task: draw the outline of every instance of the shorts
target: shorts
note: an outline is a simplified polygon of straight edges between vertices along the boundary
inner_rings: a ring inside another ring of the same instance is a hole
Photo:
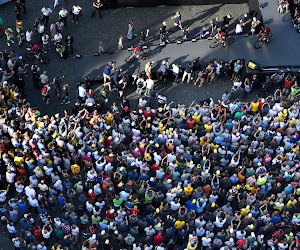
[[[106,79],[110,79],[110,76],[104,73],[103,74],[103,78]]]

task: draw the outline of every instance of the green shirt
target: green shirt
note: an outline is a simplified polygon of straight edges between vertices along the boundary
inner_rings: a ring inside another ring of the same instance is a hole
[[[0,16],[0,25],[4,24],[3,23],[3,20]]]
[[[244,114],[243,112],[236,112],[234,116],[236,119],[240,120],[241,118]]]
[[[101,220],[101,217],[99,216],[95,217],[97,216],[92,215],[92,223],[93,225],[97,225]]]
[[[123,199],[119,198],[120,199],[115,199],[113,200],[114,204],[117,204],[115,205],[119,206],[123,203]]]
[[[63,237],[63,231],[60,229],[55,228],[54,231],[55,234],[57,238],[62,239]]]
[[[145,194],[145,201],[148,203],[152,203],[153,198],[154,200],[154,195],[153,195],[150,197],[149,198],[147,191]]]
[[[173,171],[172,174],[171,179],[175,181],[176,180],[179,178],[180,174],[179,172]]]
[[[87,217],[87,219],[84,219],[83,215],[81,218],[80,216],[80,220],[82,224],[88,224],[89,221]]]

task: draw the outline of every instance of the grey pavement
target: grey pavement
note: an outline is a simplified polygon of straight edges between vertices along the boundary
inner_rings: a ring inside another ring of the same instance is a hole
[[[183,25],[190,25],[191,31],[191,37],[198,36],[201,26],[209,24],[209,21],[217,16],[222,17],[230,13],[233,17],[232,30],[241,15],[249,10],[247,4],[227,5],[182,6],[174,6],[151,8],[125,8],[110,10],[103,10],[103,20],[97,16],[93,18],[89,17],[92,11],[91,1],[78,0],[78,4],[83,8],[83,13],[78,25],[71,23],[71,19],[68,20],[68,27],[64,30],[63,35],[72,34],[74,38],[74,48],[75,52],[83,55],[90,55],[97,50],[99,41],[104,44],[105,50],[112,51],[116,49],[119,35],[123,35],[125,48],[138,43],[138,38],[133,39],[133,41],[127,41],[126,37],[127,33],[129,20],[134,19],[138,33],[143,28],[150,28],[149,42],[152,44],[157,44],[158,38],[158,30],[163,21],[167,21],[168,28],[172,28],[173,22],[170,18],[179,10],[182,14],[183,20]],[[81,62],[85,63],[84,59],[75,59],[73,56],[65,60],[61,59],[55,51],[54,45],[52,44],[48,55],[51,60],[50,65],[41,65],[41,71],[46,70],[50,79],[60,75],[65,75],[65,82],[70,83],[70,96],[72,101],[70,105],[62,105],[52,97],[50,105],[45,105],[41,99],[40,90],[34,89],[32,84],[30,74],[26,81],[25,94],[27,99],[31,102],[32,106],[38,108],[42,114],[53,114],[57,112],[62,112],[63,109],[71,110],[71,106],[77,95],[77,84],[78,78],[74,77],[78,74],[77,62]],[[24,25],[24,30],[29,28],[33,29],[34,21],[36,17],[41,17],[40,9],[45,6],[52,8],[53,12],[50,17],[50,22],[57,21],[60,8],[64,6],[62,0],[58,1],[61,3],[54,11],[53,6],[54,1],[46,0],[42,1],[26,1],[27,15],[21,14]],[[4,28],[10,27],[15,29],[15,24],[14,1],[0,6],[0,15],[4,21]],[[16,44],[11,47],[15,52],[16,55],[25,55],[25,43],[21,49]],[[177,31],[170,35],[171,40],[175,41],[181,37],[181,32]],[[7,47],[4,35],[0,40],[0,49]],[[112,55],[107,55],[110,60],[122,52],[118,52]],[[66,9],[70,10],[72,6],[70,2]],[[49,34],[49,26],[45,30]]]

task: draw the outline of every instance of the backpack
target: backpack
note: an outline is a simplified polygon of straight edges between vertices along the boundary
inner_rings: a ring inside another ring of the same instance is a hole
[[[42,96],[43,95],[46,95],[48,88],[47,86],[44,86],[41,91]]]

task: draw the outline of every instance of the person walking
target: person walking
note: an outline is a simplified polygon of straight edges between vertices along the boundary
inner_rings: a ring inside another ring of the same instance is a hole
[[[13,36],[13,30],[11,28],[7,28],[5,31],[5,33],[7,40],[7,46],[8,46],[10,47],[12,42],[13,43],[14,43]]]
[[[137,36],[135,32],[135,25],[133,21],[131,20],[128,25],[128,31],[127,38],[130,40],[134,38],[136,36]]]
[[[123,48],[123,37],[122,34],[119,38],[118,43],[118,50],[122,50]]]
[[[103,5],[101,2],[101,0],[97,0],[93,2],[94,11],[92,12],[91,17],[94,17],[95,13],[98,12],[99,17],[103,18],[102,17],[101,12],[101,8]]]
[[[30,29],[28,29],[25,34],[25,36],[27,43],[27,47],[31,47],[32,43],[31,43],[33,35],[33,31]]]
[[[177,11],[175,16],[174,16],[170,19],[175,19],[174,25],[171,30],[173,33],[174,31],[178,26],[181,30],[183,29],[181,19],[181,13],[178,11]]]
[[[76,2],[75,4],[72,8],[73,19],[72,23],[76,22],[74,23],[78,24],[79,18],[79,17],[81,14],[82,9]]]
[[[43,7],[41,10],[42,14],[42,20],[44,24],[45,22],[45,26],[47,26],[49,21],[50,13],[51,15],[52,11],[51,9],[47,7]]]

